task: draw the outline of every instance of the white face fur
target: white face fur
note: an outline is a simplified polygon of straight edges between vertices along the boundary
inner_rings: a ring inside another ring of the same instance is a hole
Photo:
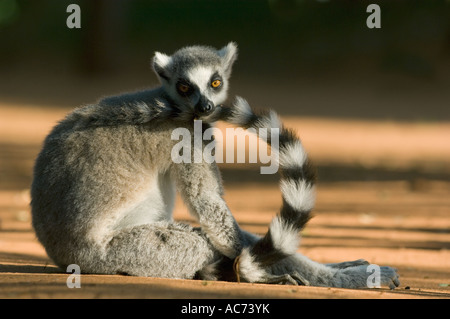
[[[237,56],[237,48],[234,43],[230,43],[219,51],[208,47],[203,47],[197,46],[184,48],[178,51],[172,56],[168,56],[162,53],[156,52],[153,61],[153,68],[158,75],[166,91],[175,104],[184,112],[194,114],[198,116],[206,115],[212,112],[216,106],[224,102],[227,98],[228,80],[231,73],[231,67]]]
[[[224,102],[227,97],[228,79],[224,79],[222,75],[216,70],[212,67],[197,66],[187,71],[187,76],[188,80],[199,88],[199,93],[214,103],[214,105],[218,105]]]

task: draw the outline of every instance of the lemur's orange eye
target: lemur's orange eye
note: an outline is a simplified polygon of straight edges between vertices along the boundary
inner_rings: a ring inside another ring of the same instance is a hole
[[[211,84],[211,85],[213,88],[217,88],[223,83],[219,80],[214,80]]]

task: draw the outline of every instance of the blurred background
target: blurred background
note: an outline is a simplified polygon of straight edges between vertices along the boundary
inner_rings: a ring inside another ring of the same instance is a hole
[[[239,59],[234,69],[231,94],[243,94],[262,107],[274,107],[289,115],[388,119],[399,120],[448,120],[450,61],[450,3],[443,0],[411,1],[376,1],[381,7],[381,29],[368,29],[366,7],[373,2],[360,0],[319,1],[315,0],[207,1],[90,0],[79,1],[71,0],[0,0],[0,99],[5,102],[43,104],[50,106],[73,106],[94,101],[104,94],[113,94],[120,90],[131,90],[156,84],[156,79],[150,68],[150,61],[155,50],[170,54],[184,45],[205,44],[220,48],[229,41],[237,42],[240,49]],[[81,29],[68,29],[66,8],[72,2],[81,6]]]

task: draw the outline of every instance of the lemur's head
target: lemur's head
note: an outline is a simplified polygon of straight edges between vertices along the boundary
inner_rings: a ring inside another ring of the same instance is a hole
[[[156,51],[153,61],[153,68],[169,96],[181,111],[199,118],[205,117],[209,115],[215,110],[216,106],[224,102],[227,98],[228,80],[231,74],[232,66],[237,57],[237,47],[235,43],[231,42],[220,50],[204,46],[194,46],[182,48],[170,56]]]

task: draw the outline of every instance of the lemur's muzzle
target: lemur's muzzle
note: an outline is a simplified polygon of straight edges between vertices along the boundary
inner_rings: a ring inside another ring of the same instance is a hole
[[[201,96],[197,104],[195,106],[195,113],[199,116],[204,116],[209,114],[213,112],[215,108],[215,107],[214,103],[205,97]]]

